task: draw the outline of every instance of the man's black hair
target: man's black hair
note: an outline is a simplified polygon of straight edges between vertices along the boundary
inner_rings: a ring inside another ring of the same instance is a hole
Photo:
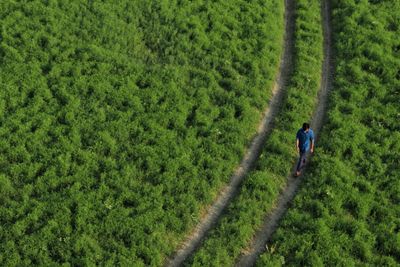
[[[310,127],[309,123],[303,123],[302,129],[305,131],[306,130],[310,128]]]

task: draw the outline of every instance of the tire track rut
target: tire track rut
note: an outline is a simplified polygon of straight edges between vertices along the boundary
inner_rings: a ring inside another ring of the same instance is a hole
[[[186,239],[181,247],[171,259],[167,260],[166,266],[181,266],[188,257],[192,255],[199,246],[209,231],[216,223],[229,203],[236,194],[239,186],[253,166],[260,154],[266,139],[270,132],[273,126],[273,121],[280,108],[288,78],[289,78],[292,70],[294,43],[294,0],[285,0],[285,30],[283,46],[283,53],[280,60],[279,70],[272,91],[272,97],[267,108],[264,112],[262,120],[258,128],[257,134],[253,140],[242,161],[231,178],[229,183],[220,193],[216,200],[209,209],[206,215]]]
[[[280,219],[284,216],[300,185],[303,179],[303,175],[295,179],[292,175],[295,170],[295,166],[294,166],[285,188],[278,199],[276,208],[266,217],[263,226],[257,232],[250,245],[250,249],[246,254],[242,254],[237,260],[235,266],[241,267],[244,266],[254,266],[258,257],[266,250],[266,245],[275,231],[278,227]],[[318,104],[316,109],[314,112],[311,125],[315,133],[315,139],[317,140],[322,126],[327,106],[327,99],[332,86],[333,63],[332,58],[330,14],[331,10],[329,0],[323,0],[322,3],[321,10],[323,26],[324,44],[324,57],[322,69],[320,90],[318,96]],[[307,155],[308,160],[311,155]]]

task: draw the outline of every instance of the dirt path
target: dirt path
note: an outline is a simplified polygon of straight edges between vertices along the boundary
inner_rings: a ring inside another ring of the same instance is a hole
[[[181,266],[186,259],[195,251],[209,231],[215,225],[225,208],[236,194],[239,186],[253,166],[260,154],[266,138],[271,131],[273,120],[280,108],[284,93],[285,86],[292,69],[292,59],[294,43],[294,0],[285,0],[285,30],[284,47],[278,74],[272,92],[272,97],[268,106],[264,113],[263,118],[259,126],[257,133],[240,165],[231,178],[230,182],[221,192],[216,200],[209,209],[206,215],[187,238],[179,250],[175,253],[174,257],[167,262],[167,266]]]
[[[266,217],[264,224],[256,234],[251,243],[250,248],[247,253],[239,257],[235,266],[253,266],[258,258],[265,250],[268,241],[277,228],[280,220],[286,212],[288,208],[288,204],[293,200],[299,186],[303,180],[303,176],[296,178],[290,176],[286,187],[279,197],[276,208]],[[332,78],[333,64],[332,65],[331,36],[330,11],[329,0],[325,0],[321,3],[323,4],[321,11],[323,20],[324,42],[324,59],[322,72],[321,85],[318,97],[318,105],[314,113],[311,125],[314,130],[317,139],[322,126],[327,104],[327,100],[328,94],[332,86],[331,82]],[[295,165],[293,169],[292,174],[295,169]]]

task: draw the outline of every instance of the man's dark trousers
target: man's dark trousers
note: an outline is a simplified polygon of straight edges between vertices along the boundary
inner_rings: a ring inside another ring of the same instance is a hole
[[[301,172],[300,171],[304,165],[305,163],[306,157],[306,153],[308,152],[304,151],[300,151],[299,154],[299,159],[296,170],[297,172]]]

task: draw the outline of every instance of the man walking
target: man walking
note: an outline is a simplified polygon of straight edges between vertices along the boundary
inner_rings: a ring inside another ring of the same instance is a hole
[[[297,177],[301,174],[301,170],[303,166],[305,163],[306,157],[306,153],[310,150],[312,154],[314,151],[314,134],[312,130],[311,131],[310,126],[308,123],[304,123],[301,129],[299,129],[296,135],[296,147],[299,154],[299,159],[296,170],[295,176]]]

